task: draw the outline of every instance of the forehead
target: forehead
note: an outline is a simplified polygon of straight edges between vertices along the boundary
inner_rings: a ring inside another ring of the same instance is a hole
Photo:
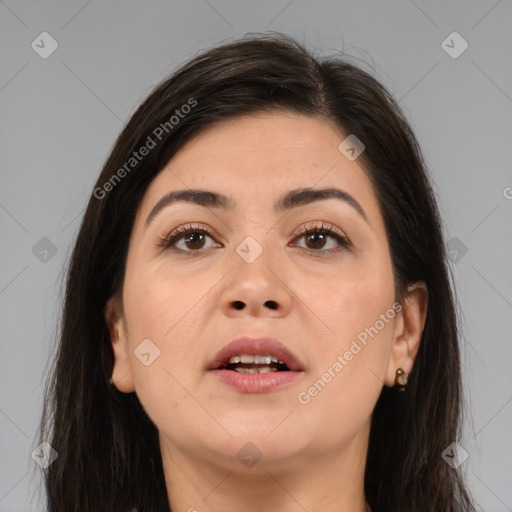
[[[306,166],[323,166],[327,159],[332,158],[332,153],[338,156],[338,147],[344,136],[342,132],[327,121],[319,118],[290,113],[261,113],[226,120],[207,128],[181,148],[172,159],[175,165],[192,157],[196,161],[206,161],[229,160],[234,162],[241,161],[246,169],[252,169],[251,163],[264,164],[261,171],[268,170],[271,163],[282,162],[300,163],[300,159],[307,158]]]
[[[145,218],[156,203],[169,191],[199,188],[218,192],[233,198],[236,209],[243,209],[256,200],[260,209],[273,209],[275,201],[291,189],[336,187],[346,191],[360,202],[369,215],[378,215],[378,208],[369,179],[357,160],[349,161],[339,149],[339,145],[347,137],[341,130],[323,119],[290,113],[267,113],[239,117],[221,122],[209,127],[186,143],[174,156],[148,187],[138,213]]]

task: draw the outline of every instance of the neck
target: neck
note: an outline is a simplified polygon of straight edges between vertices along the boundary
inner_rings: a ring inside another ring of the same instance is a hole
[[[217,512],[221,510],[236,510],[242,512],[259,512],[263,510],[278,510],[282,512],[299,512],[319,510],[323,512],[370,512],[364,496],[364,473],[368,437],[362,433],[347,446],[315,456],[303,451],[284,460],[272,460],[268,457],[263,457],[251,468],[244,467],[236,457],[223,459],[216,453],[183,450],[160,437],[164,472],[171,510],[187,512]]]

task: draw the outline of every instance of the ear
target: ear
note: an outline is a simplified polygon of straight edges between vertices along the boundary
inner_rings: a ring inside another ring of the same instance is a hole
[[[125,393],[129,393],[135,390],[133,378],[127,330],[121,301],[118,296],[114,296],[109,299],[104,309],[104,314],[110,335],[110,341],[112,345],[114,356],[114,364],[112,376],[113,385],[120,391]]]
[[[426,285],[422,281],[408,287],[408,293],[397,314],[389,363],[385,379],[385,385],[392,388],[395,384],[396,372],[397,368],[402,368],[407,374],[411,373],[420,344],[425,323],[428,306],[428,291]]]

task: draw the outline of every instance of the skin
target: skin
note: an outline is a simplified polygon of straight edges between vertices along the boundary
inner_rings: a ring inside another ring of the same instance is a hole
[[[402,308],[358,353],[305,405],[297,398],[325,373],[365,328],[371,327],[395,302],[393,273],[385,228],[371,184],[358,160],[350,161],[337,148],[346,135],[323,119],[284,113],[265,113],[225,121],[201,133],[181,148],[149,186],[139,207],[131,236],[122,296],[110,299],[105,311],[115,357],[113,381],[120,392],[135,392],[158,429],[170,505],[173,511],[263,510],[360,512],[369,510],[364,497],[363,480],[371,414],[383,386],[394,386],[396,368],[411,372],[425,322],[427,293],[424,283],[414,283]],[[225,387],[204,367],[226,343],[242,335],[274,337],[295,353],[305,365],[305,372],[294,382],[270,393],[247,394]],[[291,189],[306,187],[321,188],[330,186],[341,188],[354,196],[366,212],[368,224],[351,206],[336,199],[320,201],[276,215],[272,203]],[[224,193],[237,202],[235,209],[223,211],[181,201],[160,211],[145,230],[144,223],[154,205],[170,190],[197,188]],[[174,251],[158,248],[158,241],[188,222],[210,230],[202,243],[176,242]],[[353,243],[346,249],[330,236],[322,243],[296,233],[303,224],[312,227],[322,221],[341,230]],[[234,250],[249,235],[258,241],[264,252],[249,264]],[[133,352],[144,339],[149,339],[160,349],[160,356],[146,367]],[[250,441],[263,456],[252,468],[245,466],[236,455]],[[275,309],[264,304],[275,300]],[[234,307],[239,300],[245,307]]]

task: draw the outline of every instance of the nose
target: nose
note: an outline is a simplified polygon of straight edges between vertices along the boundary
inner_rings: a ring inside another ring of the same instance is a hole
[[[285,316],[290,312],[294,299],[294,295],[288,284],[289,277],[284,270],[279,259],[279,254],[265,250],[251,263],[236,255],[233,259],[234,267],[227,277],[226,284],[221,296],[221,307],[225,315],[233,317],[242,315],[278,317]]]

